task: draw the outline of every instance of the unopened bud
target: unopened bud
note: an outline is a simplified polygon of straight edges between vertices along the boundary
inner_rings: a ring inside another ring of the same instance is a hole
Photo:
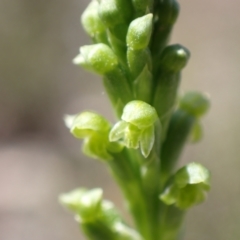
[[[153,26],[152,20],[153,16],[152,14],[148,14],[146,15],[138,18],[132,21],[129,27],[127,35],[127,43],[128,47],[133,49],[136,50],[145,49],[148,45],[151,37],[152,29],[152,24]]]
[[[165,70],[173,72],[178,72],[182,70],[186,65],[190,57],[190,52],[184,47],[178,44],[174,44],[176,45],[171,45],[165,48],[162,53],[161,56],[161,67]]]

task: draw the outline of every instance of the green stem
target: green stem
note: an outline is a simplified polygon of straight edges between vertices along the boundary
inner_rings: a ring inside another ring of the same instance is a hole
[[[159,198],[158,198],[160,190],[160,159],[159,159],[161,148],[160,150],[160,145],[161,125],[158,121],[155,125],[155,141],[154,146],[149,156],[145,158],[138,152],[136,158],[140,160],[141,164],[142,182],[144,190],[144,195],[146,203],[146,206],[148,214],[148,220],[147,224],[150,234],[149,240],[154,240],[158,239],[159,217]]]
[[[124,72],[121,68],[118,68],[113,71],[106,74],[103,79],[104,85],[109,97],[118,117],[120,118],[121,117],[124,106],[134,98],[131,89],[130,85],[125,73]]]
[[[175,106],[178,88],[180,83],[181,75],[179,72],[176,73],[163,70],[159,77],[158,81],[154,95],[153,104],[157,112],[161,122],[162,126],[162,140],[164,140],[170,119]]]
[[[161,168],[161,176],[162,182],[165,182],[169,177],[174,169],[174,168],[186,142],[192,128],[195,122],[195,118],[193,116],[186,112],[180,109],[178,109],[173,115],[170,122],[169,127],[167,134],[167,136],[162,146],[161,159],[162,163]]]
[[[116,235],[107,225],[100,220],[95,220],[95,221],[87,223],[82,223],[81,226],[82,229],[86,235],[91,240],[104,240],[102,239],[111,240],[117,240]]]
[[[176,22],[179,12],[179,5],[176,0],[163,0],[159,1],[156,1],[155,5],[155,15],[157,15],[157,20],[154,25],[154,30],[150,47],[152,53],[153,65],[153,76],[157,76],[159,72],[160,62],[159,60],[163,49],[168,43],[170,38],[174,23]]]
[[[127,53],[127,57],[128,65],[130,70],[131,76],[131,82],[133,82],[140,74],[146,65],[148,70],[151,71],[152,66],[152,62],[149,49],[133,50],[135,49],[128,48]]]
[[[163,50],[165,48],[169,41],[172,29],[172,26],[168,27],[165,28],[160,25],[157,22],[154,27],[154,29],[157,29],[154,33],[152,40],[151,47],[152,58],[153,66],[153,75],[156,76],[159,74],[160,63],[160,57]],[[156,81],[158,80],[156,79],[155,79]]]
[[[162,203],[161,206],[161,215],[159,232],[159,236],[158,240],[175,240],[179,239],[180,229],[181,231],[184,215],[185,217],[185,211],[183,211],[172,205],[169,206]]]
[[[134,162],[130,159],[128,154],[125,148],[121,153],[113,154],[114,160],[107,162],[109,166],[113,176],[117,182],[120,186],[123,193],[128,204],[129,210],[132,215],[137,228],[141,235],[147,240],[151,240],[148,226],[149,222],[148,211],[147,213],[146,203],[144,197],[144,193],[141,182],[139,168],[137,168]]]
[[[143,174],[142,178],[146,202],[147,204],[148,218],[148,227],[151,234],[150,239],[153,240],[158,239],[158,231],[159,217],[158,213],[159,201],[158,197],[159,193],[159,162],[160,162],[158,157],[154,151],[152,151],[147,159],[145,159],[145,162],[142,167],[143,173]]]
[[[114,52],[118,57],[118,58],[122,65],[126,65],[127,60],[126,59],[126,50],[127,52],[126,42],[124,42],[120,39],[114,34],[117,31],[114,29],[110,28],[108,31],[108,38],[112,48]],[[125,29],[125,25],[119,27],[121,31],[121,27]],[[126,36],[126,34],[125,32],[123,36]]]

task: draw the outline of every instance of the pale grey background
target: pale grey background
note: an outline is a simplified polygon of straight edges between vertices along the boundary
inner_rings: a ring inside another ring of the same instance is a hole
[[[106,169],[99,163],[84,157],[80,152],[80,142],[72,138],[64,126],[62,118],[65,113],[73,114],[86,109],[93,109],[113,119],[109,104],[102,87],[100,78],[72,65],[71,60],[78,52],[79,46],[90,42],[79,23],[79,17],[89,1],[63,0],[0,0],[0,202],[0,240],[70,240],[84,239],[71,215],[65,212],[57,203],[57,196],[61,193],[79,186],[94,187],[104,187],[105,197],[113,200],[122,210],[122,201],[121,196],[115,185],[110,179]],[[182,158],[182,162],[199,161],[212,170],[212,191],[206,203],[191,210],[187,218],[186,240],[200,239],[205,240],[240,240],[240,146],[240,46],[240,2],[236,0],[220,1],[197,0],[193,1],[181,0],[181,13],[172,38],[172,43],[180,43],[188,47],[192,53],[191,61],[183,73],[182,90],[195,89],[210,92],[212,99],[211,111],[204,120],[205,138],[200,144],[188,146]]]

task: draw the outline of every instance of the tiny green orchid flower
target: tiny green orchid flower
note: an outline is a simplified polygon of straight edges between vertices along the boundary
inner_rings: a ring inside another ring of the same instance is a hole
[[[101,43],[96,44],[92,45],[87,45],[80,48],[80,54],[76,57],[73,59],[73,63],[77,65],[83,66],[86,70],[91,70],[98,74],[103,75],[114,70],[118,65],[118,60],[116,56],[110,47],[105,44]]]
[[[179,105],[179,107],[187,112],[197,118],[201,118],[202,116],[206,114],[206,113],[209,109],[210,106],[209,95],[194,91],[192,91],[184,94],[181,99]]]
[[[200,164],[196,163],[190,163],[184,167],[179,170],[173,177],[172,182],[166,187],[164,191],[160,196],[160,198],[165,204],[170,205],[175,204],[178,208],[182,209],[186,209],[190,207],[200,203],[204,201],[206,197],[206,193],[210,190],[210,173],[205,167]]]
[[[80,188],[66,194],[62,194],[59,199],[62,204],[75,213],[76,213],[79,218],[79,221],[84,222],[90,222],[94,220],[97,217],[101,210],[102,198],[103,193],[102,189],[98,189],[98,188],[90,190],[82,189]]]
[[[68,193],[60,195],[59,199],[60,203],[70,210],[76,214],[76,219],[84,230],[89,235],[94,239],[125,240],[143,240],[139,233],[133,229],[124,224],[121,217],[119,213],[116,209],[112,202],[103,199],[103,193],[102,189],[98,188],[92,189],[90,190],[81,188],[72,191]]]
[[[186,112],[190,115],[194,117],[195,121],[191,131],[190,137],[190,141],[194,143],[197,142],[202,139],[203,133],[203,128],[201,122],[201,118],[206,114],[210,107],[210,104],[209,95],[205,93],[195,92],[197,91],[191,91],[193,92],[188,92],[184,94],[180,100],[179,104],[179,108]]]
[[[69,116],[65,117],[66,125],[70,128],[70,132],[77,138],[84,139],[83,148],[83,152],[87,155],[95,159],[110,160],[112,159],[111,152],[115,153],[120,152],[122,148],[121,144],[117,143],[113,143],[109,142],[108,137],[111,127],[110,123],[102,116],[95,113],[89,112],[84,112],[74,116]]]
[[[154,108],[150,105],[141,101],[135,100],[130,102],[124,107],[122,117],[121,116],[122,121],[118,122],[112,129],[109,136],[110,141],[113,142],[120,140],[122,140],[124,145],[129,148],[133,148],[136,149],[140,147],[142,153],[144,157],[148,156],[153,146],[155,138],[154,133],[154,124],[158,118],[157,114]]]

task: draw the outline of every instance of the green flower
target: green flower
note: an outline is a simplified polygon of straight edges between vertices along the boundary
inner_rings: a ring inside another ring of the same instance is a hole
[[[76,214],[76,220],[80,223],[83,230],[93,239],[99,239],[138,240],[143,240],[141,236],[138,233],[138,232],[124,224],[121,217],[119,213],[115,207],[112,202],[103,199],[103,190],[98,188],[90,190],[80,188],[65,194],[62,194],[59,198],[60,203],[70,210]]]
[[[96,189],[88,190],[80,188],[66,194],[62,194],[59,199],[61,203],[65,206],[70,210],[77,214],[78,217],[80,217],[79,221],[84,222],[88,222],[92,221],[96,219],[100,213],[101,209],[102,199],[103,192],[102,189]]]
[[[202,139],[203,134],[203,130],[201,122],[201,118],[206,114],[210,107],[209,95],[198,92],[192,91],[194,92],[188,92],[184,94],[180,100],[179,104],[179,108],[184,111],[186,112],[195,119],[195,122],[192,128],[190,136],[190,141],[193,142],[197,142]]]
[[[99,115],[95,113],[89,112],[84,112],[74,116],[66,116],[65,119],[66,125],[70,128],[70,132],[77,138],[84,139],[83,148],[83,152],[87,155],[93,158],[105,160],[112,160],[111,152],[116,153],[114,152],[119,152],[122,150],[122,146],[118,143],[113,143],[109,142],[108,135],[110,131],[111,127],[110,123],[106,119]]]
[[[210,174],[208,170],[200,164],[196,163],[190,163],[184,167],[179,170],[173,177],[172,181],[167,186],[164,191],[160,196],[160,198],[165,204],[170,205],[175,204],[178,208],[182,209],[186,209],[202,202],[206,199],[206,194],[210,189]]]
[[[73,61],[74,64],[79,65],[84,67],[88,70],[92,70],[98,74],[103,75],[114,70],[115,70],[118,65],[118,60],[116,56],[113,52],[112,49],[105,44],[101,43],[96,44],[84,46],[80,48],[80,53]]]
[[[142,154],[146,157],[148,156],[153,146],[155,138],[154,131],[154,124],[158,118],[157,114],[154,108],[150,105],[146,103],[141,101],[136,100],[130,102],[124,107],[122,117],[121,116],[122,121],[118,122],[112,129],[110,133],[109,138],[111,142],[122,140],[123,144],[127,147],[136,149],[140,147]]]
[[[183,97],[180,100],[179,107],[183,110],[184,110],[193,116],[197,118],[199,118],[203,116],[209,110],[210,104],[209,97],[207,94],[199,93],[201,92],[197,92],[193,91],[195,92],[189,92],[185,93]]]

